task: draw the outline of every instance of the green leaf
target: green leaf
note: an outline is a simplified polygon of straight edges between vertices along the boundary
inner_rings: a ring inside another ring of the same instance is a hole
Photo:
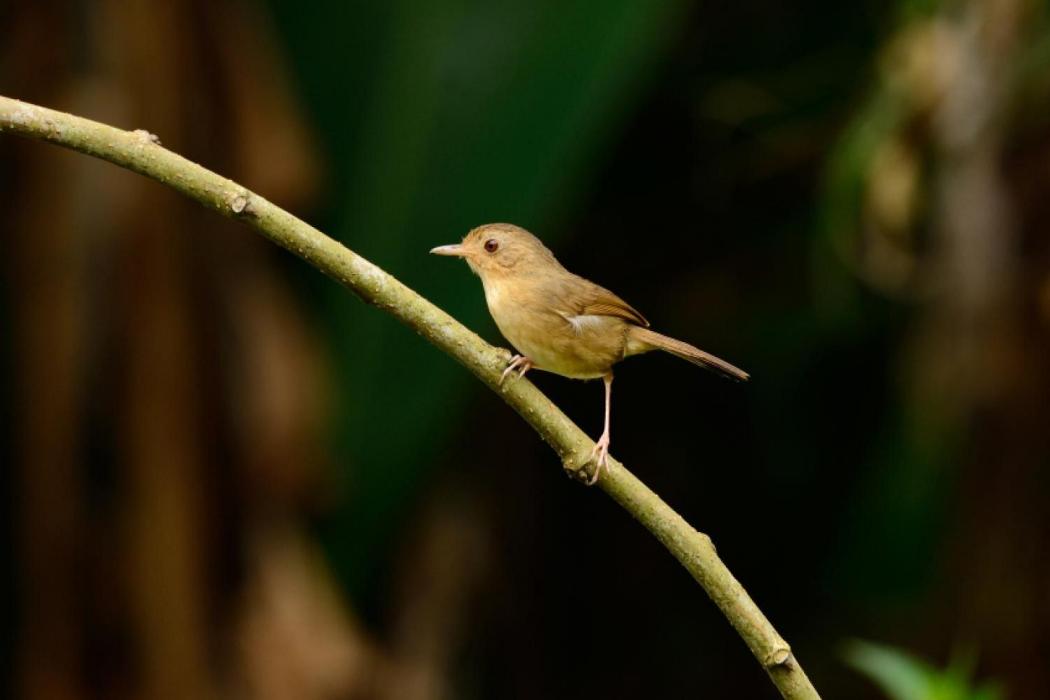
[[[931,681],[934,671],[921,661],[905,653],[889,647],[857,640],[847,645],[844,655],[848,664],[870,678],[885,691],[892,700],[930,700],[932,696],[932,686]]]
[[[947,668],[939,670],[910,654],[891,647],[856,640],[848,643],[844,651],[844,656],[848,664],[867,676],[883,689],[891,700],[1002,700],[1005,694],[997,684],[987,683],[976,688],[970,688],[976,663],[976,654],[971,650],[955,652]]]

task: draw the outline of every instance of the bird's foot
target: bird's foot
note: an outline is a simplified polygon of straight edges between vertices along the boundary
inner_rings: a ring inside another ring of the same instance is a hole
[[[532,361],[529,358],[522,355],[516,354],[511,359],[509,364],[502,373],[499,383],[501,386],[510,373],[516,372],[518,377],[522,377],[534,366]]]
[[[610,442],[610,437],[608,433],[603,433],[593,448],[590,459],[594,464],[593,472],[590,478],[587,482],[587,485],[592,486],[598,481],[603,470],[608,471],[609,467],[608,462],[608,453]]]

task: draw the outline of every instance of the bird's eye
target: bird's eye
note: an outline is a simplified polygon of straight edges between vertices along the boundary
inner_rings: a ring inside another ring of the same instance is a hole
[[[488,239],[484,244],[484,249],[489,253],[494,253],[498,249],[499,245],[498,241],[494,239]]]

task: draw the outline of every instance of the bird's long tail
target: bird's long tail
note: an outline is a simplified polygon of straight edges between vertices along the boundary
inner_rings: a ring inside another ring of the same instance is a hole
[[[682,341],[660,334],[640,326],[631,326],[629,331],[628,354],[634,354],[653,349],[662,350],[701,367],[738,381],[745,381],[749,379],[749,374],[729,363],[713,355]]]

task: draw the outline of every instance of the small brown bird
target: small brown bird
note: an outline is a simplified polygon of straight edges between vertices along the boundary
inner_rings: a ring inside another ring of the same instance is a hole
[[[540,240],[524,229],[507,223],[486,224],[470,231],[461,243],[433,248],[432,254],[463,257],[482,282],[488,308],[500,331],[518,351],[502,374],[501,383],[515,370],[519,377],[534,368],[577,379],[603,378],[605,387],[604,430],[590,455],[596,464],[589,484],[596,483],[603,468],[608,468],[612,366],[626,357],[660,349],[702,367],[740,381],[750,378],[746,372],[689,344],[649,330],[649,323],[638,311],[611,292],[566,270]]]

